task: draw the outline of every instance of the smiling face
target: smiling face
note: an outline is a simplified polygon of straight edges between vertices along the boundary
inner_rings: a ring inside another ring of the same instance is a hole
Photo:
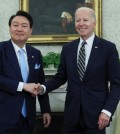
[[[23,46],[26,42],[29,37],[30,37],[32,32],[32,28],[30,28],[30,24],[28,19],[26,17],[22,16],[17,16],[15,17],[14,17],[11,23],[10,28],[10,32],[11,38],[19,47],[23,47]]]
[[[87,39],[93,34],[96,22],[94,11],[92,9],[84,7],[85,8],[80,8],[76,10],[75,17],[75,26],[76,30],[81,37],[81,38],[85,40]]]

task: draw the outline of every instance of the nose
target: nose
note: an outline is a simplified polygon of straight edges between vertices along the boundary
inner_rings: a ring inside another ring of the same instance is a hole
[[[85,22],[81,20],[79,23],[79,25],[83,25],[84,23]]]
[[[17,29],[17,30],[22,31],[22,26],[19,25]]]
[[[79,26],[83,26],[84,25],[84,21],[82,20],[78,20],[77,22],[76,20],[76,25]]]

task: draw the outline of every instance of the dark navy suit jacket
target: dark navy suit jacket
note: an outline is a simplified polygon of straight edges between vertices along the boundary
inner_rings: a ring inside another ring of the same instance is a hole
[[[73,41],[63,46],[63,48],[61,54],[61,60],[60,65],[56,74],[51,80],[45,83],[46,88],[47,92],[49,92],[63,84],[67,81],[68,86],[67,87],[67,91],[65,103],[65,105],[64,124],[70,126],[74,126],[81,117],[80,112],[80,108],[82,107],[84,119],[87,126],[91,128],[97,127],[97,124],[99,115],[103,109],[107,110],[113,114],[115,110],[119,100],[120,96],[120,67],[118,53],[114,44],[110,42],[95,36],[91,52],[88,63],[83,81],[81,83],[77,70],[77,53],[78,49],[79,39]],[[111,84],[109,88],[109,82],[109,80]]]
[[[24,91],[20,92],[16,91],[19,83],[20,81],[22,82],[23,80],[21,74],[19,64],[16,55],[15,51],[11,42],[11,40],[3,42],[0,43],[0,132],[3,130],[5,130],[11,127],[15,124],[18,119],[20,115],[23,103],[24,97],[26,101],[27,116],[29,123],[30,126],[33,127],[35,119],[36,111],[36,97],[32,97],[29,93]],[[44,75],[43,68],[42,59],[40,51],[30,46],[26,45],[27,54],[28,58],[29,74],[27,83],[44,83],[45,78]],[[43,113],[50,112],[49,101],[48,95],[44,95],[46,96],[38,96],[39,102],[40,100],[41,112]],[[40,68],[36,69],[35,68],[36,63],[38,65],[40,65]]]

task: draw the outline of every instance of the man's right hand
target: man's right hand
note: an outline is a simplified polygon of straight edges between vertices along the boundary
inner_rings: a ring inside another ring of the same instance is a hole
[[[41,95],[45,93],[44,90],[43,86],[40,85],[39,94]]]
[[[41,87],[39,83],[38,84],[32,83],[25,83],[23,87],[23,91],[24,89],[27,93],[28,92],[33,96],[34,96],[38,95],[41,90],[40,91],[41,88],[39,87]]]

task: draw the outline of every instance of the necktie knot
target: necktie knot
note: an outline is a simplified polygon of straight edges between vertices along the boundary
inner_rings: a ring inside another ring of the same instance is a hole
[[[83,46],[84,48],[86,44],[87,44],[84,40],[81,45],[81,49]]]
[[[84,51],[85,54],[85,45],[87,44],[84,40],[81,45],[80,51]]]
[[[19,51],[19,54],[23,54],[24,53],[24,49],[20,48],[22,49],[19,49],[18,53]]]

